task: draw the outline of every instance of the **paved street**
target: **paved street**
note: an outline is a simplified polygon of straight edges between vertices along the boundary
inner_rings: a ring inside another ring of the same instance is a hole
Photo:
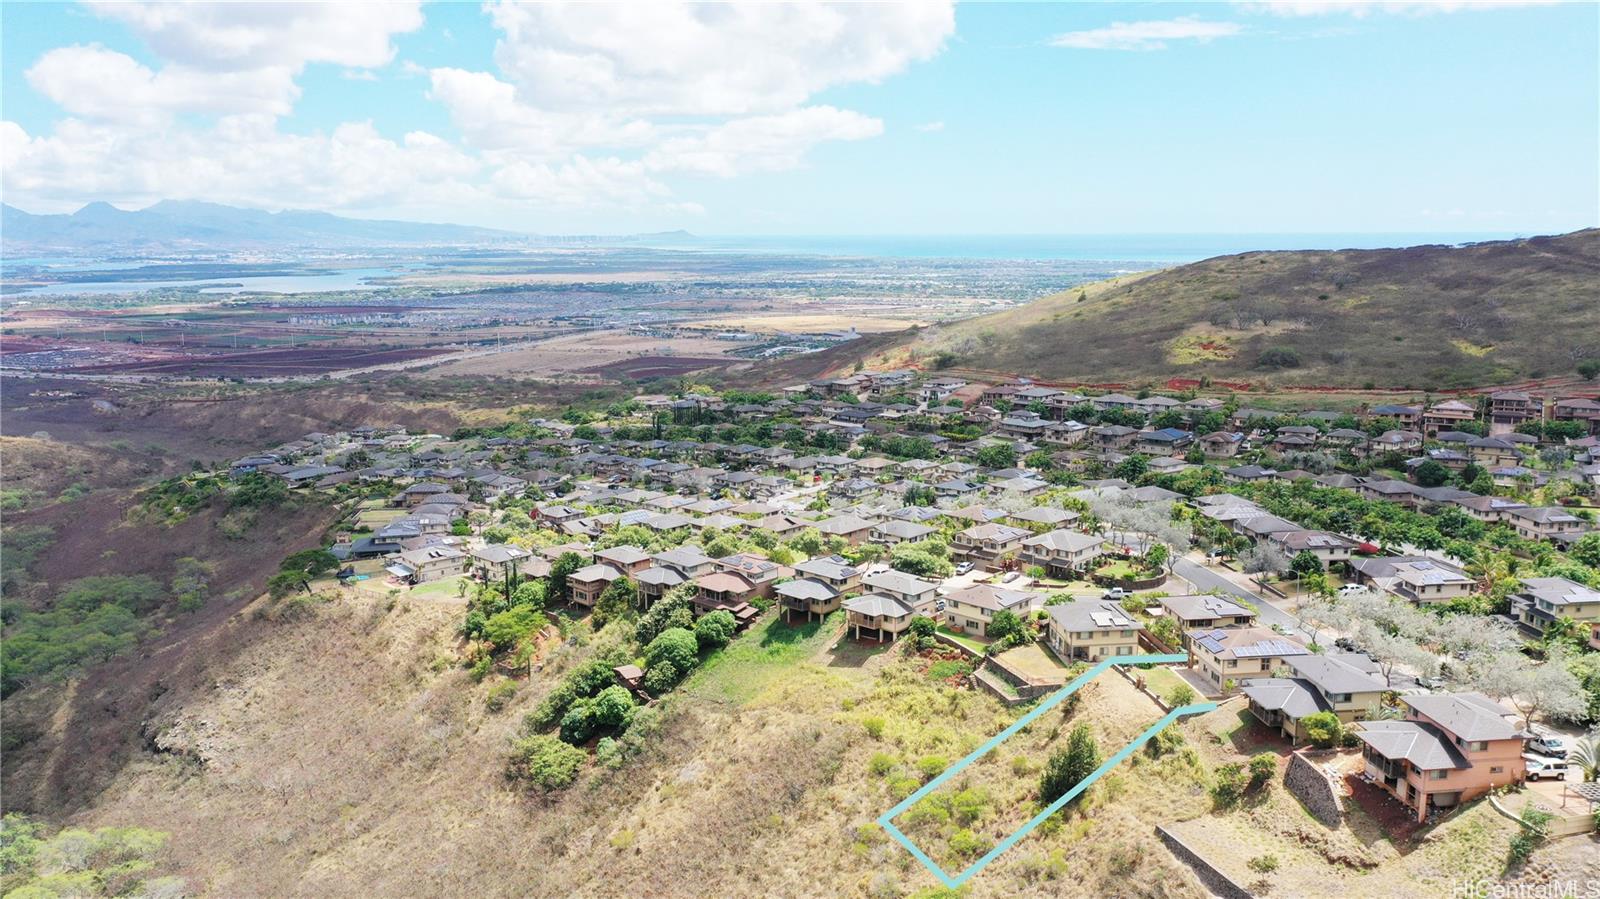
[[[1185,558],[1177,561],[1174,567],[1176,575],[1193,583],[1199,592],[1207,592],[1213,589],[1219,589],[1228,594],[1245,600],[1258,609],[1261,625],[1268,626],[1277,625],[1285,632],[1310,639],[1300,630],[1296,617],[1273,604],[1279,600],[1269,594],[1265,596],[1249,591],[1220,574]]]

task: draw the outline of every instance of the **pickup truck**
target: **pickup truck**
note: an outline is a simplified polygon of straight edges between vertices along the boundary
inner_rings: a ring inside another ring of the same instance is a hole
[[[1525,763],[1526,776],[1529,781],[1537,781],[1544,778],[1565,779],[1567,768],[1567,762],[1563,759],[1553,758],[1532,753],[1524,753],[1522,757]]]
[[[1120,600],[1133,594],[1124,588],[1118,587],[1114,587],[1106,590],[1102,595],[1102,599],[1107,600]]]

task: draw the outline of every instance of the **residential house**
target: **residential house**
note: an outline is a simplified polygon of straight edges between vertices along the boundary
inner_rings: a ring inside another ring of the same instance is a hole
[[[1408,561],[1389,560],[1392,564],[1392,579],[1387,587],[1401,597],[1419,604],[1435,604],[1469,596],[1476,583],[1458,569],[1443,562],[1422,558]]]
[[[426,583],[460,574],[465,566],[467,557],[460,549],[446,545],[433,545],[415,549],[409,549],[396,554],[385,568],[387,572],[402,582],[414,585]]]
[[[1567,618],[1586,626],[1592,622],[1600,621],[1600,592],[1563,577],[1535,577],[1522,579],[1519,591],[1511,596],[1511,617],[1541,636],[1547,628],[1561,618]]]
[[[795,578],[776,585],[774,593],[783,609],[786,622],[792,622],[795,613],[802,613],[808,621],[828,614],[840,608],[842,593],[828,584],[812,578]]]
[[[1442,430],[1455,430],[1463,424],[1475,421],[1477,417],[1477,408],[1472,404],[1454,398],[1431,406],[1424,412],[1422,422],[1424,434],[1432,437]]]
[[[1280,548],[1288,558],[1292,559],[1301,552],[1312,552],[1325,570],[1334,564],[1348,562],[1356,546],[1355,542],[1335,533],[1319,530],[1292,530],[1275,532],[1267,535],[1267,540]]]
[[[995,614],[1001,611],[1010,611],[1022,617],[1043,606],[1045,596],[1039,593],[1007,589],[991,584],[975,584],[945,596],[945,619],[953,629],[985,637]]]
[[[1105,541],[1099,536],[1061,529],[1057,529],[1035,536],[1026,537],[1021,541],[1020,558],[1024,565],[1044,567],[1051,577],[1071,578],[1088,570],[1094,561],[1102,555]]]
[[[870,541],[886,546],[891,546],[904,542],[912,542],[920,540],[930,535],[938,533],[938,529],[921,523],[897,519],[891,519],[874,525],[870,533]]]
[[[876,594],[892,597],[921,614],[931,618],[938,618],[936,604],[938,583],[890,569],[885,569],[864,574],[861,588]]]
[[[1209,632],[1219,628],[1240,627],[1250,627],[1256,623],[1257,612],[1219,595],[1203,594],[1193,595],[1185,594],[1173,596],[1162,596],[1159,601],[1167,614],[1172,616],[1178,626],[1182,647],[1186,652],[1189,648],[1189,635],[1193,632]]]
[[[1046,607],[1048,613],[1047,642],[1060,659],[1068,661],[1077,660],[1099,661],[1106,658],[1137,655],[1140,626],[1118,603],[1100,600],[1079,600]]]
[[[1204,454],[1209,458],[1232,458],[1238,453],[1244,441],[1243,433],[1222,431],[1215,431],[1198,438],[1197,442]]]
[[[1479,693],[1412,696],[1403,698],[1409,712],[1404,720],[1372,720],[1358,726],[1367,778],[1411,809],[1417,821],[1422,822],[1435,812],[1453,809],[1496,788],[1521,782],[1525,773],[1522,735],[1506,720],[1505,709]]]
[[[757,596],[757,587],[748,579],[735,571],[719,570],[694,578],[697,590],[693,603],[697,617],[713,611],[725,610],[731,612],[741,627],[753,621],[760,612],[749,602]]]
[[[843,538],[849,545],[859,545],[867,540],[874,523],[852,514],[844,514],[817,522],[815,526],[824,538],[836,536]]]
[[[623,571],[609,563],[596,563],[581,568],[568,575],[567,582],[570,599],[573,603],[592,608],[597,602],[600,596],[611,583],[626,576]]]
[[[1515,391],[1507,391],[1489,395],[1489,418],[1492,432],[1497,433],[1513,431],[1520,424],[1542,415],[1542,403],[1537,402],[1529,393]]]
[[[522,567],[531,557],[531,553],[525,549],[507,544],[489,544],[470,551],[472,573],[475,578],[488,582],[495,583],[503,582],[509,577],[522,575]]]
[[[1252,627],[1195,631],[1187,635],[1192,668],[1219,693],[1230,693],[1245,679],[1269,674],[1287,658],[1308,655],[1309,651],[1301,644],[1284,637],[1269,629]]]
[[[989,571],[1002,570],[1008,558],[1013,558],[1021,548],[1023,540],[1032,535],[1027,530],[991,522],[970,527],[955,534],[951,546],[952,556],[959,562],[970,562],[975,566]]]
[[[1508,512],[1510,522],[1520,537],[1531,540],[1545,540],[1564,543],[1581,535],[1586,529],[1586,523],[1571,512],[1559,507],[1526,507]]]
[[[1384,680],[1374,676],[1363,665],[1349,661],[1342,655],[1304,655],[1285,658],[1283,665],[1287,670],[1282,677],[1250,679],[1244,682],[1241,692],[1248,698],[1250,711],[1264,724],[1277,729],[1294,744],[1306,737],[1301,722],[1306,716],[1330,711],[1345,723],[1365,720],[1370,708],[1378,705],[1386,688]]]
[[[796,575],[823,583],[839,593],[850,592],[860,586],[863,573],[862,569],[856,567],[843,557],[836,556],[820,557],[797,563],[793,567]]]

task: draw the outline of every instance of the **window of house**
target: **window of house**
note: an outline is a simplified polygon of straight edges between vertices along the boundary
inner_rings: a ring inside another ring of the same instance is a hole
[[[1504,766],[1493,766],[1489,769],[1491,774],[1500,774],[1504,772]]]
[[[1448,770],[1442,769],[1431,771],[1428,774],[1429,779],[1434,780],[1439,780],[1446,779],[1449,773]]]
[[[1468,746],[1469,751],[1474,752],[1480,752],[1488,750],[1488,745],[1487,741],[1473,741]]]

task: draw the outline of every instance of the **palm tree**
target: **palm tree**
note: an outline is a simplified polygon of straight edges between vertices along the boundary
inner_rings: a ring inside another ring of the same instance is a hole
[[[1575,766],[1583,772],[1583,781],[1593,783],[1600,775],[1600,732],[1592,732],[1575,740],[1567,758],[1569,764]]]

